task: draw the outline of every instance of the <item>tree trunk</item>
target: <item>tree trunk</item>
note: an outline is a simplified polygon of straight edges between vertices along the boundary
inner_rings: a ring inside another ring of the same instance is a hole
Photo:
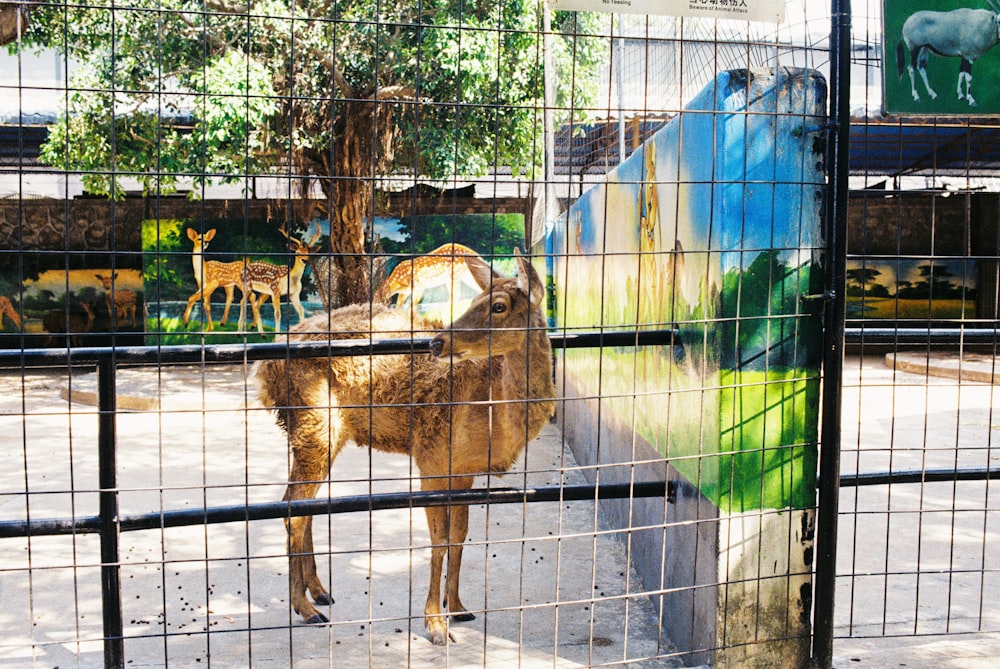
[[[336,116],[334,142],[330,150],[320,157],[326,174],[330,175],[322,184],[327,197],[330,226],[330,251],[328,256],[316,258],[313,263],[316,280],[326,307],[331,308],[356,303],[368,303],[372,298],[372,281],[382,270],[385,260],[372,253],[372,241],[366,233],[373,219],[374,181],[378,170],[392,161],[392,148],[395,131],[393,123],[393,100],[412,99],[413,90],[405,87],[386,87],[363,99],[352,96],[342,102],[342,110]]]
[[[19,40],[28,27],[30,8],[27,3],[18,3],[3,1],[0,5],[0,47]]]
[[[365,228],[372,214],[374,152],[376,148],[372,140],[373,106],[370,102],[347,101],[338,119],[334,143],[328,157],[330,164],[327,173],[331,175],[327,190],[331,231],[330,246],[332,272],[336,277],[336,292],[339,305],[368,302],[371,296],[370,274],[365,257]]]

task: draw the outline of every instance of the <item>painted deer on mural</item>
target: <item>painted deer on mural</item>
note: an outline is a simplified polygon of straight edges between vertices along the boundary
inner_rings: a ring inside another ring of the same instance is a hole
[[[402,305],[408,300],[412,303],[419,303],[425,287],[443,280],[456,284],[467,278],[473,279],[465,261],[465,256],[478,256],[477,252],[463,244],[449,243],[441,246],[426,254],[400,262],[376,292],[376,300],[382,302],[392,302],[394,296],[396,305]]]
[[[104,290],[107,309],[112,322],[117,325],[123,318],[127,318],[130,325],[136,326],[137,295],[134,291],[114,287],[114,282],[119,273],[114,273],[110,275],[95,274],[96,278],[101,281]]]
[[[220,325],[226,324],[234,297],[234,290],[237,286],[243,291],[242,273],[246,263],[245,259],[231,262],[225,262],[213,260],[204,261],[204,252],[217,233],[215,229],[211,229],[200,235],[195,229],[187,228],[186,233],[193,244],[192,253],[192,264],[198,289],[188,299],[182,320],[185,326],[188,325],[194,304],[202,299],[205,322],[205,329],[211,332],[214,328],[211,315],[210,302],[212,293],[221,288],[225,289],[226,299],[225,306]],[[241,305],[246,298],[245,292],[241,298]]]
[[[274,312],[274,321],[276,330],[281,324],[281,296],[286,294],[301,323],[305,318],[304,308],[301,303],[302,278],[310,255],[318,250],[317,242],[321,235],[321,228],[317,223],[315,234],[307,243],[289,235],[283,227],[278,230],[288,239],[289,248],[295,255],[292,267],[276,265],[265,261],[248,261],[243,271],[242,284],[245,296],[249,296],[255,324],[259,333],[264,331],[259,310],[267,296],[271,296]],[[245,327],[245,300],[241,300],[240,309],[240,331]],[[253,292],[259,293],[258,298],[254,298]]]
[[[43,328],[49,335],[44,346],[49,347],[58,342],[60,337],[69,336],[69,343],[73,346],[79,346],[82,340],[81,335],[88,333],[92,330],[96,319],[95,307],[84,301],[80,301],[81,313],[75,311],[57,310],[49,312],[43,319]]]
[[[664,288],[661,284],[658,267],[657,254],[660,249],[660,208],[656,166],[656,149],[654,141],[649,141],[643,148],[644,161],[643,178],[639,185],[638,217],[639,233],[640,268],[639,276],[641,304],[639,313],[651,319],[662,300]]]
[[[276,409],[278,424],[287,432],[293,462],[284,500],[313,499],[330,473],[328,468],[348,441],[412,457],[420,471],[422,490],[465,490],[472,486],[475,475],[508,470],[554,412],[550,345],[546,330],[544,285],[526,258],[517,253],[518,277],[505,279],[476,255],[464,259],[482,291],[464,314],[432,338],[429,354],[268,360],[258,363],[256,374],[262,402]],[[441,584],[445,555],[448,559],[444,606],[455,620],[472,620],[458,594],[463,545],[468,533],[468,506],[426,507],[432,550],[430,582],[425,607],[425,623],[435,644],[445,645],[450,638],[442,607]],[[410,312],[378,304],[353,305],[311,318],[293,328],[291,341],[419,336],[431,326]],[[317,575],[311,515],[286,520],[290,569],[290,603],[308,624],[328,621],[315,605],[329,605],[334,601]]]
[[[0,296],[0,330],[4,330],[3,323],[4,316],[14,323],[16,329],[21,330],[21,322],[20,315],[10,299],[5,296]]]
[[[476,286],[475,280],[468,268],[465,258],[469,256],[480,257],[474,250],[461,244],[451,243],[441,246],[426,254],[400,262],[376,291],[375,300],[400,307],[404,305],[414,306],[420,303],[428,289],[444,284],[448,286],[450,298],[450,307],[441,316],[449,322],[457,315],[456,304],[461,303],[462,286]],[[475,289],[469,292],[475,294]]]

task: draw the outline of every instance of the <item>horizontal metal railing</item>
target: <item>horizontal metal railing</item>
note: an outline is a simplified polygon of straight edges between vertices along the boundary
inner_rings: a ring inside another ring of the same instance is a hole
[[[934,326],[922,327],[850,327],[845,329],[845,340],[848,345],[929,345],[940,346],[989,345],[1000,345],[1000,329],[989,327],[938,327]]]
[[[851,327],[845,329],[845,342],[854,345],[901,345],[947,347],[958,350],[966,346],[997,346],[1000,342],[1000,329],[989,327]],[[1000,478],[1000,470],[987,468],[943,468],[939,469],[916,469],[840,474],[840,485],[846,487],[917,483],[995,480]]]

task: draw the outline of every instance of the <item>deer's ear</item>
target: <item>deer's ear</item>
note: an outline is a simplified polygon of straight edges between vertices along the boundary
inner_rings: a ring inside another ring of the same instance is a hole
[[[481,290],[486,291],[490,290],[492,283],[502,277],[492,269],[490,265],[483,260],[479,256],[465,255],[464,257],[467,267]]]
[[[517,286],[524,292],[529,295],[529,300],[532,307],[537,307],[542,303],[545,298],[545,291],[543,283],[529,260],[520,253],[519,249],[514,249],[516,259],[518,264],[518,269]]]
[[[187,228],[186,231],[187,236],[191,241],[195,241],[195,240],[197,236],[197,232],[192,228]]]

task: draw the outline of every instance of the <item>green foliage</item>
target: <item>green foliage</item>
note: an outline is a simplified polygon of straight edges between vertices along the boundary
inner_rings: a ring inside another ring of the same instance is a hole
[[[406,217],[399,222],[403,238],[400,242],[387,239],[381,241],[382,248],[388,253],[408,254],[413,253],[426,253],[446,243],[455,242],[472,248],[484,255],[511,254],[514,247],[524,249],[524,217],[520,214],[458,214],[454,215],[434,215]]]
[[[196,187],[210,181],[241,183],[253,175],[272,173],[291,156],[305,157],[316,171],[333,150],[336,123],[343,110],[345,91],[334,76],[337,70],[360,99],[393,85],[413,89],[409,101],[393,103],[396,164],[413,173],[433,177],[481,174],[499,165],[511,166],[515,174],[530,173],[540,162],[543,83],[541,5],[535,0],[472,1],[428,0],[419,4],[354,0],[332,3],[322,0],[253,0],[241,11],[232,0],[129,0],[128,5],[87,6],[53,3],[34,6],[26,44],[59,49],[80,66],[72,76],[64,115],[52,129],[41,159],[61,169],[84,172],[85,188],[92,193],[123,198],[121,177],[136,177],[147,194],[176,191],[179,178],[193,179]],[[595,15],[555,12],[549,48],[555,55],[556,75],[572,84],[560,86],[576,108],[589,107],[596,95],[595,73],[606,56],[606,39],[581,36],[595,33],[601,19]]]
[[[724,274],[720,302],[721,368],[741,371],[782,368],[810,368],[820,363],[814,357],[818,349],[799,345],[799,341],[814,341],[821,337],[821,321],[818,317],[818,306],[814,303],[802,303],[801,296],[819,293],[822,280],[821,270],[812,262],[793,267],[781,259],[780,251],[762,251],[746,268],[733,268]]]
[[[273,341],[273,331],[265,326],[265,333],[261,334],[256,331],[239,332],[236,321],[223,324],[215,323],[215,331],[206,333],[201,330],[201,323],[192,322],[185,326],[180,318],[149,318],[146,322],[145,336],[147,345],[165,346],[172,345],[190,345],[194,342],[208,344],[227,344],[264,343]]]

